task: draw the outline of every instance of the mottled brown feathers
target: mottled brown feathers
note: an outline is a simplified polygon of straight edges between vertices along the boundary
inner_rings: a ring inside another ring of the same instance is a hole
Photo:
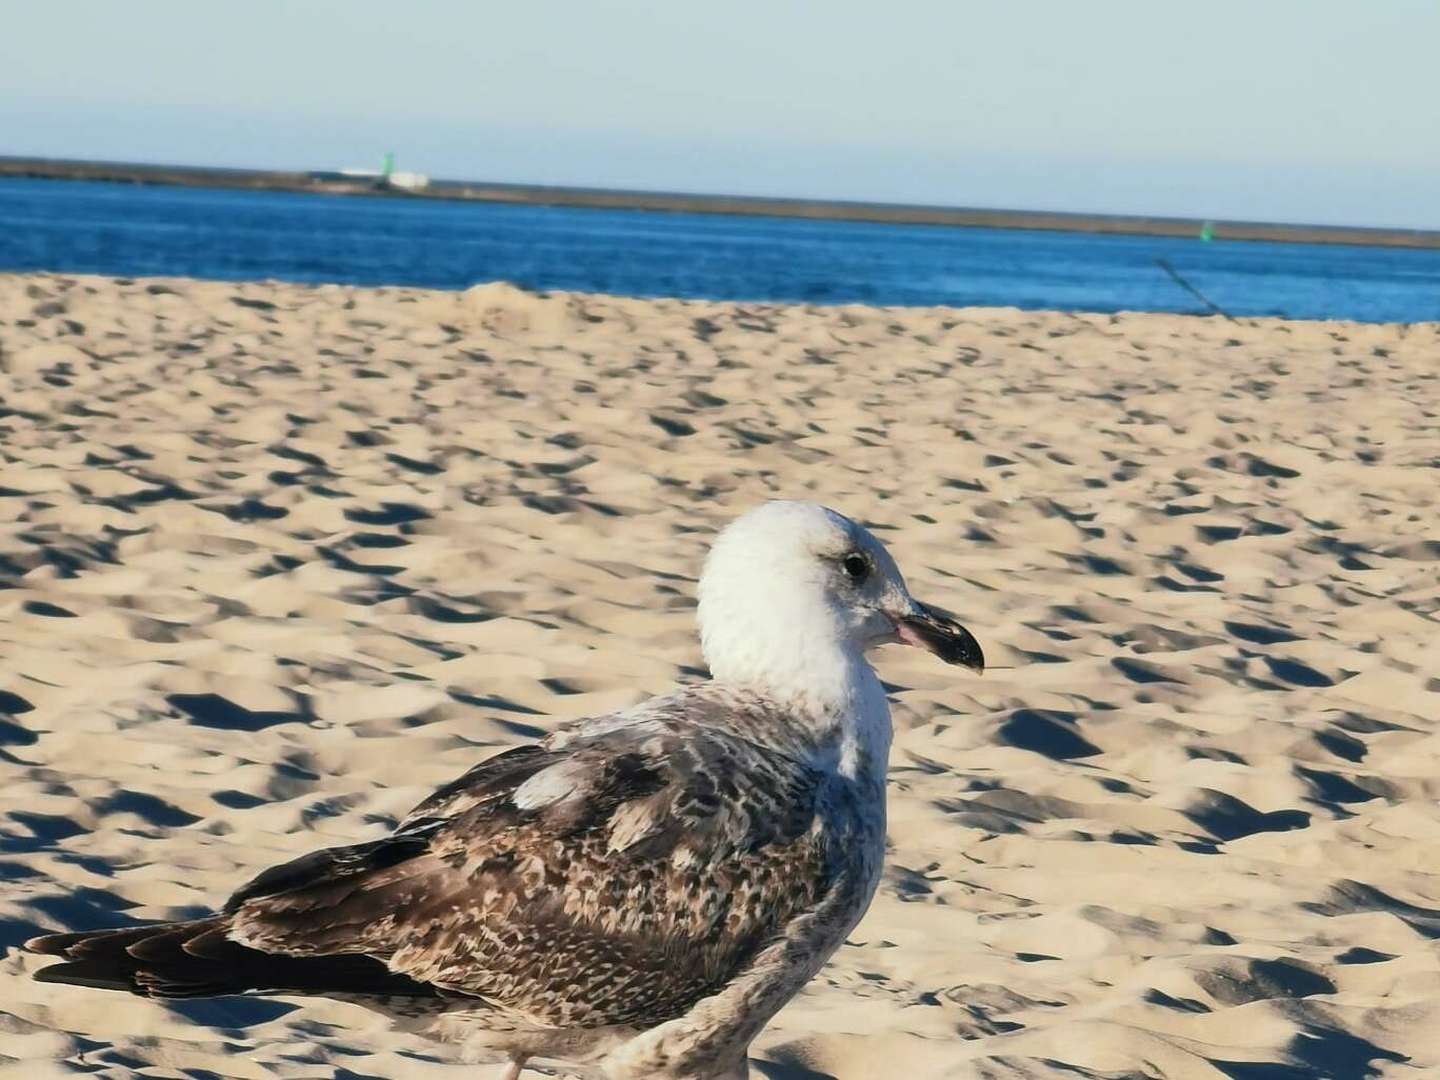
[[[821,775],[796,759],[769,752],[723,728],[701,729],[658,711],[622,728],[565,732],[546,742],[493,757],[422,803],[387,840],[308,856],[260,876],[231,903],[234,937],[259,950],[294,955],[358,953],[385,959],[393,971],[453,993],[471,995],[534,1022],[567,1026],[656,1023],[677,1015],[723,983],[825,888],[836,852],[819,823]]]

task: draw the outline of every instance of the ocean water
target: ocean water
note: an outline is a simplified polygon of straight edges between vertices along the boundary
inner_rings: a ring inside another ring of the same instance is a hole
[[[381,284],[460,288],[500,279],[533,289],[567,289],[647,296],[895,305],[1014,306],[1023,308],[1203,312],[1205,307],[1162,271],[1161,259],[1230,314],[1388,322],[1440,321],[1440,251],[1138,237],[523,206],[36,180],[0,180],[0,270]]]

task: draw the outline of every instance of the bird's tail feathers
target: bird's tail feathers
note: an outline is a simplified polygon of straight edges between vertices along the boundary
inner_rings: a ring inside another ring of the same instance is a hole
[[[184,998],[269,992],[373,994],[387,996],[433,996],[433,989],[389,970],[382,960],[362,955],[299,956],[261,952],[230,939],[230,917],[220,915],[202,919],[109,930],[54,934],[30,939],[25,947],[32,952],[61,956],[65,961],[36,971],[36,981],[127,991],[149,997]]]

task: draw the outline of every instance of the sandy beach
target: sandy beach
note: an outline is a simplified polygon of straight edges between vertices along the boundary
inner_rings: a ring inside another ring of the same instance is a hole
[[[815,498],[869,525],[895,553],[916,595],[955,611],[982,641],[993,668],[981,680],[912,650],[883,649],[876,663],[894,699],[888,869],[871,911],[830,965],[755,1044],[754,1074],[776,1080],[873,1077],[1236,1080],[1440,1076],[1440,673],[1440,328],[1190,317],[710,303],[525,292],[498,284],[465,292],[9,274],[0,285],[0,1077],[440,1078],[486,1075],[346,1004],[279,999],[163,1003],[29,980],[44,960],[17,951],[36,932],[201,914],[265,866],[318,847],[376,838],[426,793],[501,747],[704,676],[693,626],[695,577],[715,529],[767,497]]]

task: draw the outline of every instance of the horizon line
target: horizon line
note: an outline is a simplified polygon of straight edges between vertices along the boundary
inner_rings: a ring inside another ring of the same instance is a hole
[[[50,179],[285,191],[304,194],[355,195],[598,209],[623,209],[895,224],[1188,237],[1207,239],[1429,248],[1440,248],[1440,230],[1386,226],[1333,225],[1164,215],[951,206],[934,204],[692,192],[437,178],[419,190],[395,188],[379,176],[346,176],[333,167],[302,170],[130,162],[96,159],[0,155],[0,178]]]

